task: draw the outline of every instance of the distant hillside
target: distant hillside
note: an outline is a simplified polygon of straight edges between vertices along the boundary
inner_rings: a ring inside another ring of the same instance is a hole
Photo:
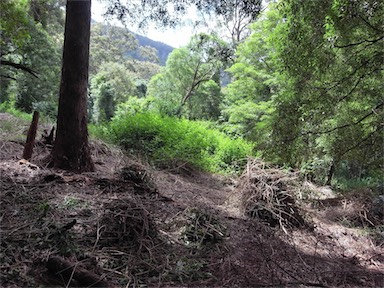
[[[174,48],[164,43],[157,41],[151,39],[147,37],[133,33],[138,41],[140,46],[149,46],[154,48],[158,51],[158,55],[160,62],[161,65],[165,65],[168,55],[172,52]]]
[[[157,50],[160,63],[158,64],[162,65],[165,65],[168,55],[172,52],[174,48],[164,43],[150,39],[150,38],[137,34],[130,31],[135,37],[137,39],[139,46],[143,46],[141,47],[147,46],[151,47]],[[134,51],[127,51],[126,55],[138,60],[143,60],[141,56],[140,55],[139,49],[138,49]],[[102,24],[102,23],[92,20],[92,24]],[[121,29],[125,29],[124,28],[113,26],[113,28]],[[107,26],[102,25],[105,27]]]

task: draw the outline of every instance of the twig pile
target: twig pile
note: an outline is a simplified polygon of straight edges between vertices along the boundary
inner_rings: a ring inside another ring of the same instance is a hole
[[[184,242],[188,245],[196,247],[201,249],[204,245],[211,244],[215,244],[223,241],[226,234],[226,227],[211,213],[213,212],[204,211],[195,207],[190,209],[189,209],[185,225],[182,234]]]
[[[105,207],[105,212],[100,222],[100,223],[103,228],[100,237],[100,243],[117,244],[121,247],[133,247],[137,248],[143,245],[144,241],[157,237],[157,229],[154,222],[147,211],[143,207],[139,200],[133,197],[132,200],[124,199],[118,199],[108,203]]]
[[[297,178],[294,173],[284,172],[280,169],[275,169],[258,160],[252,159],[248,161],[246,169],[240,178],[238,189],[241,194],[241,203],[244,214],[252,218],[257,218],[273,227],[279,226],[284,229],[284,227],[300,227],[305,225],[305,221],[300,214],[300,210],[295,201],[295,192],[298,186]]]

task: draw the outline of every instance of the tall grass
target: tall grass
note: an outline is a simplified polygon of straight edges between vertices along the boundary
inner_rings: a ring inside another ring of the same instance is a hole
[[[4,103],[0,103],[0,112],[3,113],[7,113],[12,115],[20,119],[30,122],[32,119],[32,114],[27,113],[14,108],[13,104],[9,102],[2,102]]]
[[[169,117],[151,113],[144,114],[128,115],[122,117],[114,118],[110,123],[103,127],[97,126],[90,127],[91,132],[103,139],[119,145],[127,151],[134,153],[138,153],[146,157],[153,163],[158,166],[169,167],[177,163],[186,162],[201,169],[213,172],[226,173],[232,173],[241,171],[245,165],[248,157],[252,154],[252,145],[241,139],[231,139],[223,133],[209,127],[209,123]]]

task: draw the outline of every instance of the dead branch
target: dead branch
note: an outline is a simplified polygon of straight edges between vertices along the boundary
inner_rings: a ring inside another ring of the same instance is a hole
[[[33,118],[29,129],[26,142],[24,148],[22,158],[28,160],[30,160],[32,156],[33,152],[33,148],[34,146],[35,140],[38,124],[39,116],[39,112],[35,111],[33,114]]]
[[[61,276],[65,281],[69,281],[74,278],[79,284],[79,286],[94,287],[110,287],[107,281],[101,277],[83,268],[76,264],[74,264],[60,257],[56,256],[50,256],[47,262],[46,266],[49,272],[56,275]]]

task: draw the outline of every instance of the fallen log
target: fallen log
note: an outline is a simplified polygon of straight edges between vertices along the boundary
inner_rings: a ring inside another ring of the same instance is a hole
[[[81,267],[80,265],[74,264],[69,261],[57,256],[50,256],[47,262],[46,266],[49,272],[55,275],[63,278],[66,282],[70,282],[73,279],[78,282],[78,286],[83,287],[110,287],[106,280],[96,274]]]

